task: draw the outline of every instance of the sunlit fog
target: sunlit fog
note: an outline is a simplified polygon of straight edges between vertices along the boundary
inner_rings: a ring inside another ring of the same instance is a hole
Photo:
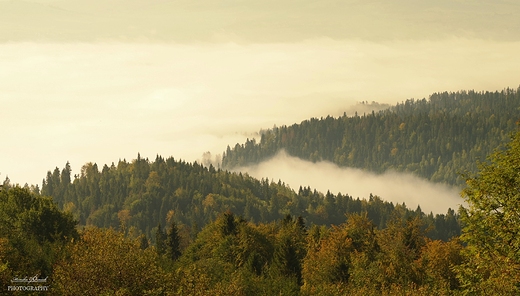
[[[2,178],[8,175],[13,182],[39,184],[46,172],[69,161],[76,173],[85,162],[112,163],[122,158],[133,159],[139,153],[152,159],[157,154],[195,161],[206,151],[217,154],[263,129],[300,122],[311,117],[337,116],[355,110],[356,102],[364,101],[394,104],[409,98],[423,98],[436,91],[467,89],[492,90],[515,85],[517,67],[520,58],[513,56],[520,48],[520,43],[507,44],[455,39],[442,43],[426,42],[397,42],[384,44],[350,41],[334,41],[326,39],[293,44],[241,45],[231,43],[207,45],[85,44],[47,44],[17,43],[0,45],[1,116],[0,120],[5,140],[0,158]]]
[[[0,158],[0,178],[9,177],[13,183],[40,184],[47,172],[70,161],[74,174],[87,162],[102,164],[134,159],[138,155],[154,159],[157,154],[192,161],[200,160],[205,151],[219,156],[226,148],[256,136],[260,129],[297,123],[309,118],[368,112],[359,102],[376,102],[392,105],[410,98],[422,99],[435,92],[469,89],[494,91],[518,86],[520,41],[515,39],[514,28],[506,31],[510,8],[516,5],[505,0],[496,5],[496,11],[504,14],[492,27],[471,17],[464,5],[471,6],[469,11],[495,15],[483,1],[457,1],[452,5],[431,6],[425,2],[412,7],[377,3],[352,5],[351,18],[341,16],[344,9],[307,3],[294,12],[300,17],[284,18],[291,9],[289,3],[272,8],[231,2],[201,10],[182,0],[179,12],[169,2],[160,1],[152,5],[142,1],[123,2],[117,1],[88,5],[80,1],[0,1],[4,23],[0,49],[0,125],[3,137]],[[451,198],[454,190],[441,187],[434,188],[407,175],[404,180],[419,186],[424,197],[415,193],[416,186],[404,193],[395,173],[375,177],[356,170],[347,170],[337,177],[310,184],[324,191],[328,189],[365,197],[371,192],[392,201],[442,212],[448,207],[456,207],[457,201]],[[280,160],[284,170],[272,170],[273,161],[260,165],[262,177],[281,178],[291,185],[305,184],[309,175],[301,170],[318,171],[323,175],[334,174],[339,169],[327,164],[300,163],[290,158]],[[413,29],[414,18],[401,18],[415,9],[428,21]],[[431,197],[440,192],[449,195],[444,202],[431,202]],[[314,15],[323,22],[307,22],[303,20]],[[436,26],[434,15],[440,15],[445,22]],[[178,13],[178,17],[168,18],[168,13]],[[356,187],[349,186],[349,180],[355,180]],[[133,22],[135,15],[143,16]]]
[[[459,196],[458,189],[443,184],[434,184],[411,175],[397,172],[389,172],[379,175],[352,168],[341,168],[334,164],[327,162],[320,162],[314,163],[290,156],[282,150],[274,157],[258,165],[248,167],[236,168],[236,171],[246,172],[257,179],[267,178],[275,182],[281,180],[296,190],[301,186],[314,188],[324,193],[329,190],[334,194],[338,193],[347,194],[355,198],[368,199],[370,194],[380,196],[383,200],[399,204],[405,203],[408,208],[415,209],[420,206],[423,212],[446,213],[448,208],[457,209],[462,202]]]

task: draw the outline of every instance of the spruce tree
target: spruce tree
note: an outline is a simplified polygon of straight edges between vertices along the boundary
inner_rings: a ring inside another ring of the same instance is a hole
[[[181,255],[180,248],[180,237],[178,231],[178,229],[175,222],[172,221],[171,225],[167,231],[166,238],[166,256],[173,261],[177,260],[180,256]]]
[[[159,256],[161,256],[165,254],[166,252],[166,239],[167,239],[166,235],[163,231],[160,224],[159,224],[157,228],[156,235],[156,251]]]

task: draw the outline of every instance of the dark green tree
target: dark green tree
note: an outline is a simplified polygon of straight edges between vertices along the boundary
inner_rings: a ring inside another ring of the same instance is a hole
[[[160,256],[165,254],[167,249],[166,243],[167,237],[164,231],[162,230],[161,225],[162,224],[159,224],[156,231],[155,238],[156,247],[156,251],[158,254]]]
[[[70,214],[60,211],[55,203],[48,197],[43,197],[31,192],[28,188],[22,188],[18,186],[14,186],[8,189],[0,189],[0,261],[5,260],[9,269],[17,276],[26,276],[30,274],[51,275],[54,262],[61,256],[64,245],[70,241],[79,237],[75,227],[77,223]]]
[[[173,261],[175,261],[179,258],[181,254],[180,249],[180,245],[181,239],[179,235],[178,230],[176,223],[172,221],[167,231],[165,245],[166,243],[166,256]]]
[[[306,253],[305,244],[306,246],[306,230],[302,219],[294,219],[291,215],[287,214],[281,222],[280,229],[277,235],[273,259],[273,266],[274,274],[278,274],[295,280],[295,283],[300,287],[303,283],[302,272],[302,263]]]

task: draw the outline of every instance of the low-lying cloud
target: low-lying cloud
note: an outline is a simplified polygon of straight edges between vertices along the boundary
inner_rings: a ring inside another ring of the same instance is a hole
[[[335,194],[339,192],[350,195],[355,198],[368,199],[370,194],[380,196],[383,200],[399,204],[405,203],[407,207],[414,209],[419,205],[424,212],[446,213],[449,208],[456,209],[464,202],[459,194],[459,189],[442,184],[433,183],[412,175],[390,171],[380,175],[374,174],[363,170],[351,168],[341,168],[329,162],[309,162],[289,155],[284,151],[280,151],[276,156],[257,165],[235,169],[235,171],[245,172],[256,178],[268,178],[275,181],[281,180],[297,191],[300,186],[305,187],[309,186],[325,193],[328,189]]]
[[[75,174],[85,162],[110,163],[121,158],[134,159],[140,151],[141,156],[154,159],[156,154],[194,161],[207,151],[220,155],[229,146],[244,142],[261,129],[294,124],[313,117],[352,115],[357,110],[370,113],[355,102],[364,101],[394,104],[410,98],[420,99],[438,91],[455,91],[463,89],[494,90],[518,86],[518,69],[520,65],[520,42],[489,42],[485,40],[449,39],[438,41],[396,41],[377,43],[355,40],[335,40],[322,38],[293,43],[253,44],[222,43],[200,44],[128,44],[122,43],[72,44],[10,43],[0,44],[0,128],[2,132],[2,152],[0,156],[0,170],[2,180],[7,175],[16,183],[40,184],[46,172],[69,161]]]

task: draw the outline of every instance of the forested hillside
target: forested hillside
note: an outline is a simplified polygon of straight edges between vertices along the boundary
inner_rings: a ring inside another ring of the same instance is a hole
[[[37,186],[22,188],[6,179],[0,187],[0,281],[3,291],[20,295],[29,291],[46,291],[55,295],[362,295],[517,295],[520,288],[519,196],[520,178],[520,129],[477,167],[477,172],[468,174],[462,196],[466,202],[457,214],[451,209],[444,215],[423,214],[420,209],[410,210],[404,204],[394,205],[374,196],[362,201],[343,194],[321,193],[307,187],[294,191],[281,181],[259,180],[243,174],[159,156],[153,161],[140,157],[130,162],[123,160],[101,169],[94,163],[85,164],[78,175],[72,176],[69,162],[62,170],[49,171],[40,190]],[[431,103],[409,102],[379,114],[412,114]]]
[[[461,286],[450,266],[460,266],[464,261],[462,254],[463,247],[456,237],[447,243],[425,237],[424,219],[418,213],[410,212],[402,206],[395,207],[385,228],[380,230],[369,218],[366,211],[360,214],[350,214],[344,223],[332,227],[307,225],[302,218],[288,215],[269,223],[252,223],[228,211],[221,213],[194,237],[182,230],[173,215],[168,216],[166,232],[159,228],[154,235],[155,244],[148,238],[124,227],[118,230],[90,226],[76,231],[76,222],[69,213],[59,211],[51,199],[5,182],[0,189],[0,294],[21,295],[45,291],[52,295],[321,295],[376,295],[382,292],[399,296],[405,291],[423,295],[456,291]]]
[[[338,118],[328,117],[319,119],[313,118],[291,126],[283,126],[264,131],[259,142],[254,139],[247,140],[245,144],[236,144],[233,148],[228,147],[223,156],[222,164],[225,169],[258,163],[273,156],[281,149],[285,149],[290,155],[313,161],[330,161],[340,166],[361,168],[380,173],[390,169],[411,173],[432,181],[460,185],[465,181],[458,177],[460,173],[475,172],[477,159],[483,161],[494,149],[508,140],[520,117],[520,90],[507,89],[500,92],[486,92],[464,91],[452,93],[434,93],[429,99],[415,100],[411,99],[385,110],[368,114],[345,114]]]
[[[169,158],[165,159],[158,155],[154,162],[139,156],[131,162],[123,160],[110,166],[104,165],[100,171],[97,164],[89,163],[83,166],[79,175],[71,176],[71,168],[68,163],[61,171],[57,168],[52,172],[49,171],[41,190],[42,195],[52,196],[59,206],[71,213],[78,219],[81,225],[91,225],[103,227],[125,228],[137,235],[144,234],[151,239],[158,224],[165,225],[168,217],[174,219],[182,226],[183,230],[195,235],[200,228],[214,220],[221,213],[228,210],[250,221],[266,223],[280,219],[289,214],[296,217],[301,216],[308,225],[338,225],[346,221],[345,214],[367,212],[369,218],[380,228],[384,228],[396,208],[406,216],[417,216],[424,222],[425,228],[431,226],[430,237],[446,240],[461,233],[455,212],[450,208],[446,214],[426,215],[419,209],[409,211],[405,205],[396,205],[382,200],[376,196],[370,196],[368,200],[363,200],[339,193],[321,193],[308,187],[299,189],[297,193],[280,181],[274,182],[267,179],[257,180],[245,174],[235,173]]]
[[[332,295],[518,295],[520,283],[518,192],[520,160],[520,132],[505,149],[492,154],[488,162],[479,165],[479,173],[469,176],[463,195],[469,207],[459,209],[464,223],[462,244],[457,237],[445,242],[426,238],[425,218],[419,211],[412,212],[399,205],[394,207],[383,229],[369,218],[371,207],[365,207],[362,213],[348,214],[345,223],[329,226],[308,225],[303,218],[286,215],[269,223],[253,223],[229,211],[221,213],[194,236],[186,232],[174,214],[167,215],[165,231],[160,226],[154,234],[155,242],[128,227],[129,213],[117,213],[122,224],[119,230],[98,228],[91,226],[76,231],[71,213],[61,212],[51,200],[36,193],[37,187],[30,189],[10,185],[8,178],[0,188],[0,280],[2,292],[20,296],[30,291],[46,291],[54,295]],[[72,191],[83,179],[78,175],[72,183],[60,183],[69,177],[66,166],[63,173],[50,174],[45,190],[53,176],[58,177],[52,190]],[[212,170],[170,159],[164,162],[191,168],[205,176]],[[151,163],[139,158],[131,164],[119,162],[131,171],[136,164],[149,169],[158,161]],[[90,169],[96,171],[94,164],[84,166],[84,174]],[[137,175],[129,174],[130,179],[139,183]]]

